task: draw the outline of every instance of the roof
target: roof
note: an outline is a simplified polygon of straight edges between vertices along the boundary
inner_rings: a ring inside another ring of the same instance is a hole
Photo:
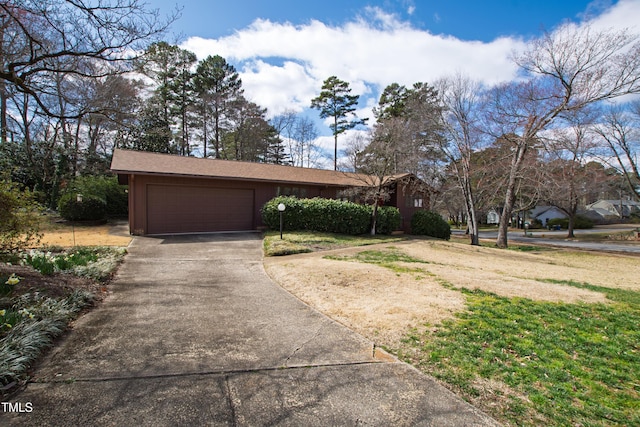
[[[568,216],[564,212],[555,206],[547,205],[537,206],[530,210],[530,216],[534,218],[538,218],[544,215],[555,215],[560,214],[564,217]]]
[[[371,184],[371,177],[359,174],[345,172],[270,164],[191,157],[151,152],[116,149],[113,154],[111,166],[112,171],[119,174],[136,174],[210,178],[287,183],[304,184],[311,184],[342,187],[365,186]],[[394,181],[410,174],[400,174],[389,178]]]

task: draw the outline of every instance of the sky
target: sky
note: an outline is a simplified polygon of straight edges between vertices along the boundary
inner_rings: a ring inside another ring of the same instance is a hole
[[[599,28],[627,28],[640,34],[640,0],[332,0],[316,1],[294,0],[145,0],[147,7],[168,15],[178,7],[181,16],[172,26],[166,40],[194,52],[200,61],[209,55],[220,55],[236,68],[242,80],[246,98],[267,109],[269,118],[288,110],[317,117],[318,111],[309,110],[311,99],[318,95],[324,80],[333,75],[349,83],[353,94],[361,95],[357,116],[373,118],[371,111],[384,88],[393,82],[408,86],[416,82],[433,82],[442,76],[463,73],[488,85],[515,79],[517,69],[509,57],[513,52],[522,49],[526,42],[568,21],[583,25],[588,23]],[[328,125],[318,122],[319,144],[331,148],[333,143]]]

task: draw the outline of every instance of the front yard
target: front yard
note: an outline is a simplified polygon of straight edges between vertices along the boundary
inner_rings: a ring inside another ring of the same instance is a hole
[[[528,247],[506,250],[433,240],[408,240],[363,247],[352,247],[292,256],[265,258],[265,267],[271,277],[299,298],[439,380],[455,392],[504,423],[512,425],[640,425],[640,297],[640,261],[639,257],[569,251],[562,249]]]
[[[517,245],[508,250],[428,239],[348,237],[327,234],[289,233],[281,240],[278,232],[265,235],[265,254],[299,254],[264,258],[265,268],[271,277],[292,294],[437,379],[456,393],[505,424],[535,426],[543,424],[583,426],[640,425],[640,257]],[[17,345],[30,346],[34,340],[49,342],[76,315],[105,294],[105,259],[121,259],[123,248],[71,248],[50,254],[36,251],[22,257],[25,263],[40,268],[44,275],[26,266],[1,264],[0,268],[5,294],[0,350],[1,385],[18,384],[28,376],[32,361],[16,356]],[[113,237],[108,228],[80,230],[93,237],[91,244],[99,244]],[[51,329],[27,339],[15,338],[20,330],[48,325]],[[70,232],[67,228],[47,231],[49,238],[61,240]],[[20,363],[24,366],[20,374],[10,373]],[[7,304],[9,297],[23,305]]]

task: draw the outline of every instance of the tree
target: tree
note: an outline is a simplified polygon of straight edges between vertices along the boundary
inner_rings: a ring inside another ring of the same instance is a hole
[[[640,91],[640,46],[637,35],[632,35],[628,31],[596,30],[589,26],[579,27],[573,24],[565,24],[553,32],[531,42],[523,52],[514,56],[514,60],[528,80],[500,85],[491,91],[491,107],[486,118],[490,121],[489,131],[496,137],[509,135],[512,142],[512,153],[510,171],[505,192],[503,213],[500,220],[497,242],[498,247],[507,247],[507,232],[510,218],[516,197],[516,188],[519,172],[531,147],[538,143],[538,134],[561,121],[561,113],[579,110],[591,104]]]
[[[274,131],[273,127],[266,121],[266,109],[261,107],[241,96],[240,96],[226,106],[227,112],[228,129],[226,130],[223,141],[223,147],[220,152],[220,156],[225,159],[257,162],[264,158],[268,147],[272,142]]]
[[[152,96],[143,108],[138,126],[132,129],[132,135],[128,141],[130,145],[120,144],[120,148],[131,148],[136,150],[157,152],[164,153],[175,153],[176,151],[171,142],[172,138],[172,134],[169,123],[165,120],[162,111],[162,106]]]
[[[230,103],[243,95],[242,82],[234,66],[227,63],[220,55],[215,56],[209,56],[198,64],[194,78],[195,86],[198,94],[202,120],[204,157],[207,157],[207,148],[209,144],[209,131],[210,119],[213,119],[213,146],[216,158],[220,158],[225,124]]]
[[[56,97],[58,92],[57,82],[68,79],[77,80],[100,78],[131,71],[136,52],[143,52],[149,43],[162,34],[170,23],[176,18],[175,14],[164,21],[156,10],[145,10],[146,4],[139,0],[97,0],[90,3],[77,1],[55,0],[25,0],[18,2],[0,2],[2,54],[3,59],[0,71],[0,81],[18,91],[31,97],[42,111],[49,116],[74,118],[86,112],[72,107],[61,111],[58,106],[47,101],[50,96]]]
[[[636,197],[640,198],[640,172],[638,160],[638,155],[640,152],[640,102],[636,101],[631,105],[629,109],[625,109],[621,106],[613,106],[608,109],[604,115],[602,122],[594,125],[594,130],[601,138],[607,149],[606,157],[613,156],[615,165],[625,178],[628,188]]]
[[[317,138],[317,130],[313,121],[306,116],[298,115],[291,110],[287,110],[282,114],[276,116],[269,121],[287,147],[292,166],[304,167],[306,162],[306,167],[311,167],[312,162],[316,160],[317,151],[313,141]]]
[[[37,245],[41,236],[38,228],[40,220],[39,215],[39,207],[35,201],[32,194],[26,190],[20,190],[15,184],[5,180],[3,175],[0,179],[0,254],[14,252],[25,249],[33,245]]]
[[[355,112],[359,97],[359,95],[350,95],[351,89],[348,83],[339,79],[335,76],[331,76],[325,80],[322,86],[321,92],[316,98],[312,99],[311,108],[319,109],[321,119],[332,118],[334,123],[329,124],[334,137],[334,170],[337,170],[338,135],[361,124],[365,124],[368,119],[358,119]]]
[[[152,108],[158,110],[162,117],[158,119],[169,126],[172,130],[170,138],[175,139],[179,154],[184,155],[190,154],[189,139],[189,125],[191,120],[190,113],[195,102],[194,95],[193,76],[190,70],[197,60],[195,54],[187,50],[182,49],[177,46],[162,41],[153,44],[148,48],[144,56],[138,59],[137,64],[139,70],[153,81],[152,89],[154,102],[160,104]]]
[[[173,103],[171,111],[179,120],[179,128],[177,136],[177,144],[179,148],[179,154],[184,155],[191,155],[191,149],[189,142],[190,130],[190,124],[195,120],[192,116],[193,108],[196,104],[193,77],[191,70],[192,66],[196,63],[197,59],[195,54],[189,51],[181,49],[178,53],[177,61],[174,65],[176,72],[169,85],[171,99]]]
[[[353,169],[358,173],[357,177],[363,183],[360,187],[353,189],[353,195],[372,205],[371,236],[376,234],[378,211],[379,205],[390,198],[390,173],[393,167],[394,139],[395,133],[391,126],[398,124],[397,121],[376,124],[375,130],[368,135],[369,143],[362,143],[361,138],[356,138],[351,146],[354,162]],[[360,151],[356,151],[358,147],[365,144],[365,148]]]
[[[574,112],[565,117],[571,126],[565,128],[555,129],[546,137],[545,150],[547,158],[543,168],[545,179],[543,180],[542,193],[543,200],[563,211],[569,217],[567,238],[574,238],[574,226],[579,204],[595,183],[590,176],[591,168],[587,168],[588,158],[592,156],[595,148],[594,136],[589,129],[589,125],[595,118],[584,109]]]
[[[480,85],[466,77],[459,74],[453,77],[442,79],[437,84],[442,102],[444,107],[442,124],[445,132],[444,137],[440,141],[440,149],[447,159],[456,179],[463,196],[468,232],[472,245],[479,245],[477,200],[475,183],[473,179],[472,158],[473,153],[480,148],[483,141],[483,136],[480,130],[480,117],[479,113],[480,99],[482,92]]]

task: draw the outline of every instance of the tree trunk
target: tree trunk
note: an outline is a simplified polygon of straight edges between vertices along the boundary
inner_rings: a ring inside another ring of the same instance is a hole
[[[467,162],[463,161],[463,176],[460,176],[457,166],[456,167],[459,183],[463,191],[465,202],[465,208],[467,219],[468,234],[469,234],[471,245],[479,245],[478,226],[478,222],[476,212],[469,167]]]
[[[334,131],[334,171],[337,171],[337,152],[338,142],[337,123],[337,116],[334,116],[334,122],[335,126]]]
[[[370,233],[372,237],[376,235],[376,233],[377,215],[378,211],[378,201],[377,198],[374,204],[372,216],[372,224]]]
[[[515,152],[513,156],[505,195],[505,200],[502,213],[499,224],[498,235],[496,245],[500,248],[508,248],[508,238],[507,236],[511,214],[515,203],[517,180],[521,165],[528,149],[528,144],[527,137],[517,137],[517,143],[515,147]]]

